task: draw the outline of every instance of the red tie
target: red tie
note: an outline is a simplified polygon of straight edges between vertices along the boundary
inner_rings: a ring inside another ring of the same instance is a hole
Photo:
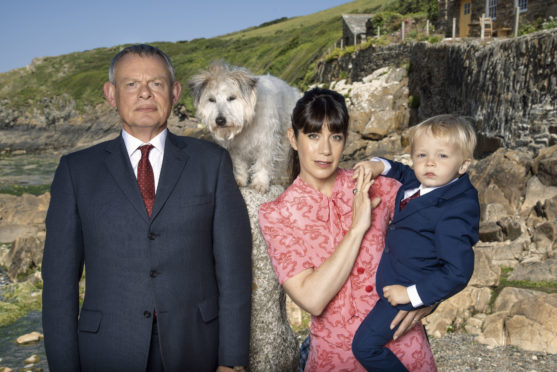
[[[155,146],[149,145],[144,145],[137,148],[142,152],[142,156],[139,162],[137,172],[137,181],[149,216],[151,216],[153,206],[155,197],[155,193],[154,176],[153,171],[151,165],[149,161],[149,152]]]
[[[409,201],[414,199],[420,196],[420,190],[419,190],[413,194],[409,197],[405,199],[401,200],[400,205],[400,211],[402,211],[406,206],[409,202]]]

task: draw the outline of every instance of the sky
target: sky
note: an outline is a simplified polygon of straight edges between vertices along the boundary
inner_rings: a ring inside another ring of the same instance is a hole
[[[283,17],[303,16],[343,4],[349,0],[203,0],[199,1],[187,0],[134,0],[0,0],[0,51],[0,73],[28,65],[34,57],[53,56],[102,47],[108,47],[129,43],[145,43],[159,41],[173,42],[204,37],[209,38],[240,30]]]

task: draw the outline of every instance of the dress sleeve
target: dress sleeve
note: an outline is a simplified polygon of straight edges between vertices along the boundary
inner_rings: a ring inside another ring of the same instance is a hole
[[[312,262],[311,253],[307,246],[303,237],[301,226],[301,221],[296,221],[289,212],[287,208],[281,208],[271,202],[262,205],[259,210],[258,217],[259,225],[267,246],[268,253],[270,257],[274,270],[281,285],[290,278],[309,268],[314,268],[315,264]]]

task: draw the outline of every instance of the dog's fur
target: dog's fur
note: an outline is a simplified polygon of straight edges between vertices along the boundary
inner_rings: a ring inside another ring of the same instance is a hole
[[[209,68],[192,77],[189,82],[198,116],[207,127],[218,143],[229,150],[233,162],[235,178],[239,186],[250,186],[262,193],[267,192],[270,183],[285,173],[288,144],[286,137],[286,130],[290,126],[292,110],[301,93],[283,81],[270,75],[255,76],[243,68],[230,66],[220,60],[211,64]]]

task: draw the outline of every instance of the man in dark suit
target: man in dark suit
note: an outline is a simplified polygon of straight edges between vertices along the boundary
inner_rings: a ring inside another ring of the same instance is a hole
[[[366,167],[375,176],[382,174],[403,182],[396,196],[394,216],[388,228],[383,254],[376,273],[376,288],[380,299],[360,326],[354,337],[352,348],[357,359],[367,370],[397,372],[408,371],[393,353],[384,346],[393,336],[392,321],[400,310],[406,311],[437,304],[455,294],[465,287],[473,273],[474,263],[473,245],[478,241],[479,219],[480,212],[477,192],[471,183],[466,172],[472,160],[476,141],[474,130],[464,118],[451,115],[439,115],[417,125],[411,135],[411,154],[413,169],[400,163],[379,159],[375,162],[361,163],[355,168]]]
[[[180,95],[181,86],[174,78],[174,70],[168,57],[160,50],[148,45],[135,45],[124,49],[113,58],[104,92],[108,103],[119,111],[123,129],[119,138],[62,157],[51,188],[51,201],[46,222],[47,233],[43,262],[43,325],[48,362],[51,371],[224,371],[248,365],[251,279],[251,232],[246,207],[234,179],[229,154],[217,145],[191,138],[177,136],[167,131],[167,120]],[[79,310],[79,282],[85,265],[86,273],[85,298]]]

